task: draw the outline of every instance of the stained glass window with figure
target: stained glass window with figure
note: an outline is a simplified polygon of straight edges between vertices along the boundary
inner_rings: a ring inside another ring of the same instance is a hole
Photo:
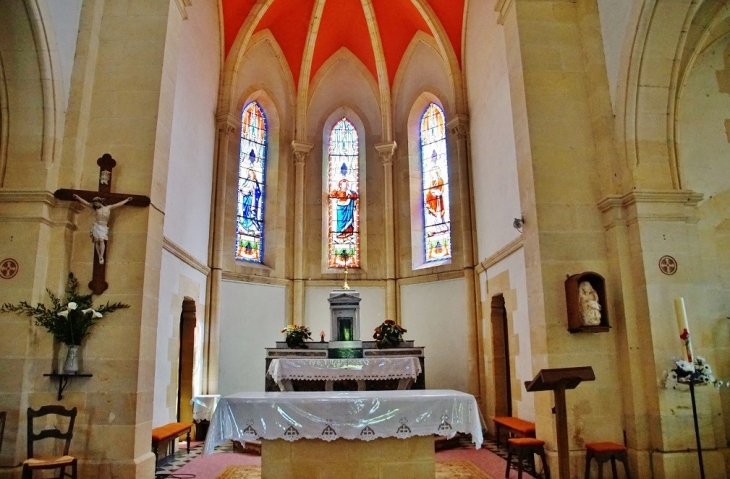
[[[358,134],[353,124],[344,117],[334,125],[329,140],[328,183],[327,187],[328,197],[328,267],[333,268],[352,268],[360,266],[360,234],[359,153]]]
[[[264,218],[266,155],[267,151],[266,142],[267,127],[265,114],[257,102],[251,102],[243,109],[242,118],[241,145],[239,162],[236,242],[235,259],[258,263],[262,263],[264,250]]]
[[[449,183],[445,120],[444,112],[436,103],[431,103],[427,108],[422,117],[420,127],[423,205],[425,259],[426,263],[451,259],[452,254],[449,194]]]

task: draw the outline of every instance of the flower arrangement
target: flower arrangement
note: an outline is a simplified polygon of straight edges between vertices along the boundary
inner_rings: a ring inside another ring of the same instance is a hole
[[[287,334],[285,339],[288,347],[293,348],[307,348],[304,340],[311,339],[311,330],[306,326],[300,326],[292,324],[293,325],[288,325],[280,332]]]
[[[381,325],[375,328],[373,337],[376,341],[377,348],[382,348],[397,347],[403,340],[402,334],[408,331],[390,319],[386,319]]]
[[[51,308],[39,303],[34,307],[24,300],[16,305],[8,303],[3,304],[0,308],[0,312],[11,312],[36,318],[35,325],[43,327],[53,335],[54,341],[63,343],[69,346],[80,345],[83,339],[90,333],[90,329],[106,314],[129,307],[130,305],[118,302],[92,307],[92,294],[79,294],[79,284],[73,273],[69,273],[65,293],[65,305],[62,300],[47,289],[51,302]]]
[[[694,366],[688,361],[680,359],[675,360],[676,367],[667,373],[664,386],[667,388],[677,389],[677,385],[689,385],[691,381],[696,385],[712,385],[718,389],[725,385],[730,386],[730,384],[716,379],[713,374],[710,366],[707,362],[704,357],[699,356],[695,357]]]

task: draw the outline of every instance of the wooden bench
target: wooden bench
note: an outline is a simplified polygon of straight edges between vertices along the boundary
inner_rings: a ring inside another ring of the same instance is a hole
[[[177,438],[178,437],[185,433],[187,434],[186,441],[187,439],[187,454],[190,450],[190,435],[193,424],[191,423],[172,423],[152,429],[152,448],[157,460],[158,460],[158,450],[159,444],[168,440]]]
[[[507,429],[509,435],[514,434],[523,437],[528,437],[535,438],[535,425],[534,423],[513,417],[498,417],[493,418],[494,424],[495,422],[497,446],[500,446],[501,427]]]

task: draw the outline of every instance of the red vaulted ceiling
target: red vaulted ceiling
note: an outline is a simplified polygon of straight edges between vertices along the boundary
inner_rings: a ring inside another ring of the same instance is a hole
[[[372,3],[389,79],[391,84],[407,47],[418,31],[434,36],[427,22],[414,4],[415,0],[326,0],[318,26],[310,73],[310,79],[327,60],[342,47],[347,48],[360,60],[377,80],[376,56],[368,26],[363,4]],[[313,22],[312,17],[315,3],[323,0],[273,0],[253,28],[252,33],[268,29],[279,44],[293,74],[295,82],[299,81],[306,41]],[[457,60],[461,63],[461,40],[465,0],[427,0],[426,2],[436,15],[456,54]],[[221,0],[224,25],[225,53],[227,57],[239,31],[243,27],[257,0]]]

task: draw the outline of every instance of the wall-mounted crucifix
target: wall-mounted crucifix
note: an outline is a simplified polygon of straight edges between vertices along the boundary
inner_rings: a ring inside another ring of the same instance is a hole
[[[88,285],[94,294],[100,295],[108,288],[108,284],[105,280],[105,276],[107,249],[107,242],[109,238],[109,221],[111,210],[124,205],[144,207],[150,205],[150,198],[142,195],[129,195],[111,192],[112,171],[117,162],[107,153],[97,160],[100,170],[98,186],[98,191],[63,189],[55,190],[54,195],[57,199],[69,201],[76,200],[86,207],[93,209],[95,216],[95,220],[92,226],[90,234],[94,247],[94,261],[92,281]]]

